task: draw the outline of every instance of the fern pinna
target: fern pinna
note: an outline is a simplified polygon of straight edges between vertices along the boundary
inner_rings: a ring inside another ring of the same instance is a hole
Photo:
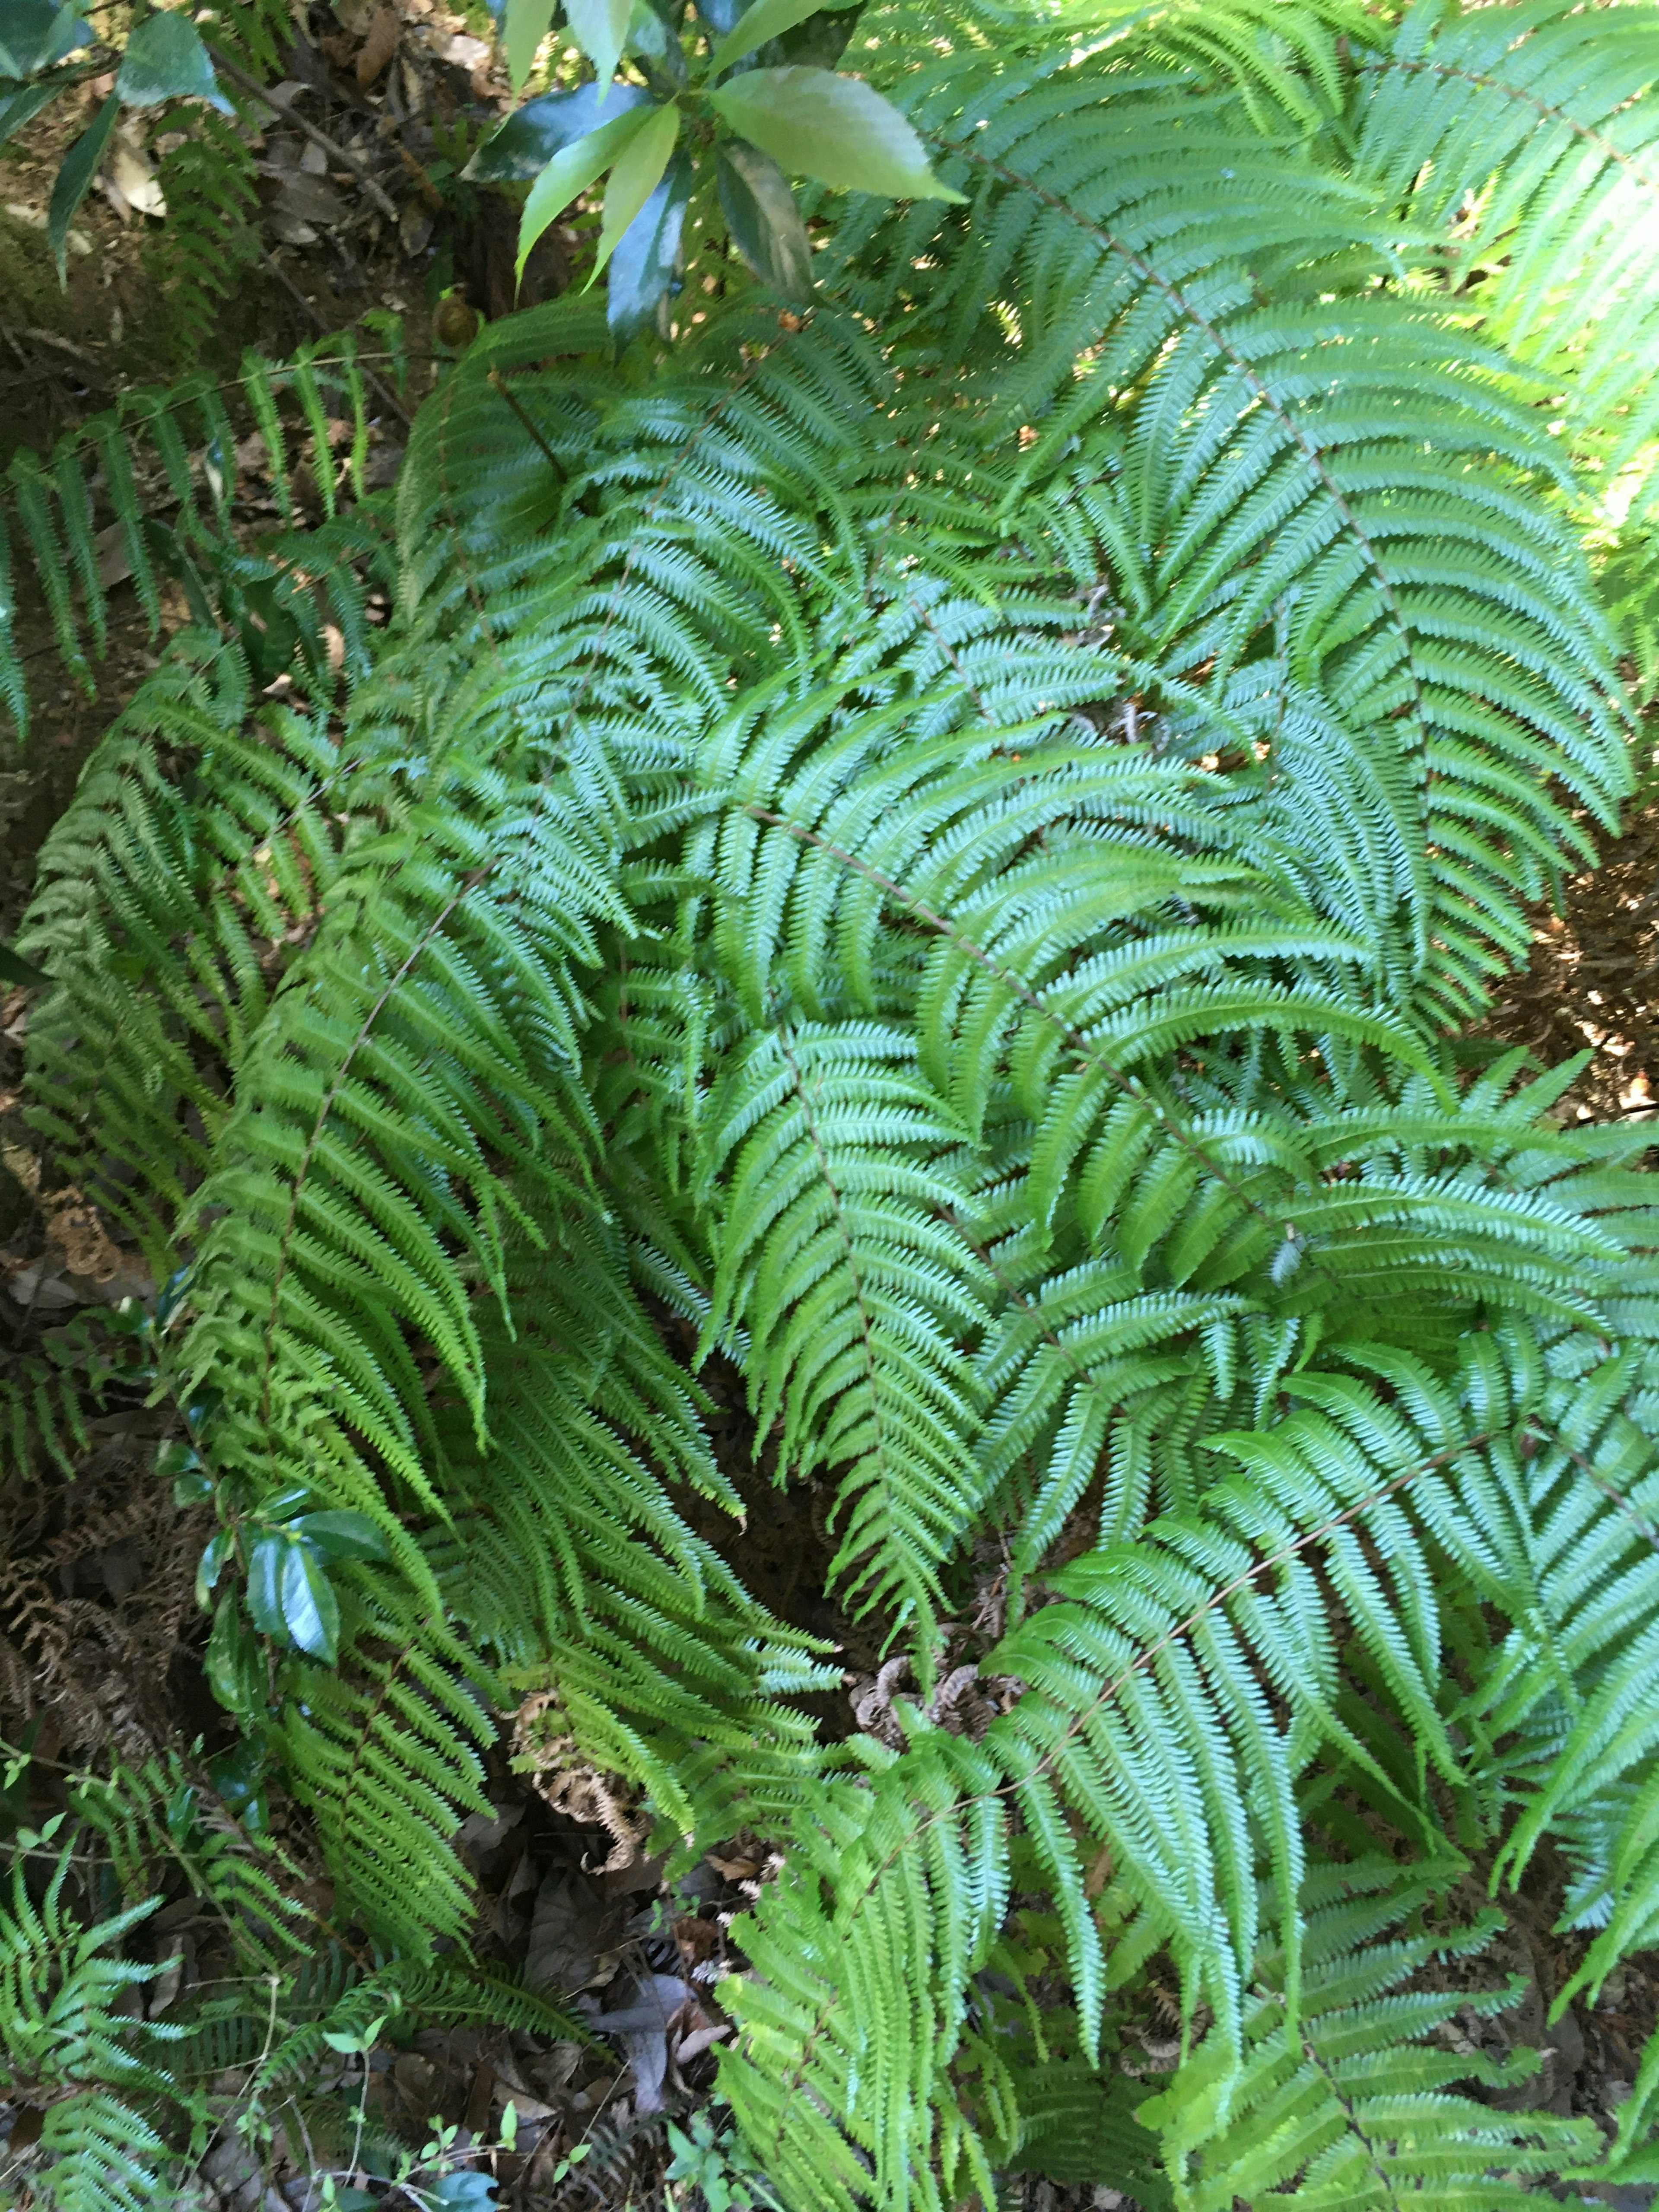
[[[187,635],[110,737],[48,849],[23,952],[54,978],[30,1026],[38,1123],[163,1272],[185,1266],[162,1356],[218,1506],[214,1677],[260,1757],[314,1813],[344,1911],[397,1959],[466,1936],[472,1900],[452,1844],[510,1682],[556,1696],[582,1753],[644,1791],[665,1846],[700,1847],[746,1824],[780,1841],[783,1865],[744,1921],[723,2084],[751,2151],[791,2208],[984,2204],[1033,2165],[1189,2211],[1247,2202],[1485,2207],[1649,2171],[1659,2055],[1650,2054],[1614,2134],[1487,2096],[1515,2081],[1433,2041],[1452,2003],[1434,1967],[1493,1927],[1448,1902],[1553,1855],[1583,1960],[1558,2008],[1654,1938],[1659,1310],[1644,1131],[1567,1118],[1570,1081],[1469,1035],[1547,896],[1632,792],[1631,719],[1583,535],[1609,468],[1621,472],[1620,548],[1644,559],[1647,329],[1659,275],[1628,219],[1656,114],[1653,9],[1194,5],[863,13],[870,55],[961,204],[848,202],[821,220],[810,314],[729,281],[676,346],[610,359],[599,309],[562,301],[488,329],[419,416],[398,496],[398,612],[381,650],[336,698],[256,695],[222,635]],[[763,1606],[687,1518],[685,1492],[736,1502],[707,1439],[700,1367],[735,1361],[781,1479],[828,1487],[837,1602],[909,1667],[894,1731],[825,1746],[805,1716],[832,1655]],[[1180,2053],[1138,2096],[1114,2068],[1127,2002],[1155,1959],[1180,1983]],[[1566,210],[1583,239],[1623,241],[1609,291],[1554,251]],[[319,1565],[292,1514],[304,1507],[365,1534]],[[1005,1565],[974,1629],[974,1544],[990,1534]]]

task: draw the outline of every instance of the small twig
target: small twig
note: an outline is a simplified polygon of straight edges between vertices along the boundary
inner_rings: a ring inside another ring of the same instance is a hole
[[[265,265],[307,315],[319,331],[331,332],[333,328],[268,250],[261,249],[261,257]],[[388,386],[370,370],[363,367],[362,373],[365,380],[386,406],[398,416],[407,428],[412,426],[412,417]]]
[[[226,58],[218,48],[210,48],[216,68],[246,93],[271,109],[356,176],[374,205],[394,224],[399,221],[397,208],[386,191],[370,173],[362,161],[302,117],[290,103],[278,99],[272,89],[264,87]]]
[[[523,405],[520,403],[498,370],[492,368],[487,373],[487,380],[512,410],[534,442],[542,452],[560,479],[563,480],[564,471],[556,456]]]

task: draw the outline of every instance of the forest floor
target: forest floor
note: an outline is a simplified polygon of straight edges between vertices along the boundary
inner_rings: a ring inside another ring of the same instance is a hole
[[[460,1839],[479,1877],[482,1954],[569,1994],[595,2022],[649,1998],[663,2019],[592,2046],[464,2030],[430,2033],[375,2055],[370,2098],[392,2130],[419,2130],[434,2113],[477,2134],[496,2130],[507,2098],[520,2112],[525,2202],[546,2208],[662,2203],[659,2112],[707,2101],[722,2027],[709,1991],[727,1962],[727,1924],[768,1871],[767,1840],[738,1836],[669,1888],[596,1778],[539,1785],[501,1756],[490,1777],[491,1814],[469,1820]],[[402,0],[397,47],[372,88],[358,85],[356,66],[376,11],[339,0],[292,74],[315,131],[360,158],[399,210],[395,224],[371,207],[354,170],[307,156],[308,140],[276,118],[259,149],[264,229],[210,356],[228,376],[246,342],[273,356],[384,307],[403,315],[416,403],[429,375],[433,306],[453,283],[487,312],[499,312],[512,215],[431,177],[433,149],[488,122],[503,95],[473,23],[422,0]],[[115,192],[94,191],[78,216],[67,289],[59,290],[40,224],[70,119],[0,150],[0,465],[18,446],[39,453],[127,387],[169,373],[167,308],[150,273],[156,222]],[[1603,847],[1601,866],[1569,883],[1561,914],[1539,915],[1529,966],[1504,987],[1488,1029],[1548,1064],[1590,1050],[1565,1110],[1601,1118],[1659,1113],[1659,805],[1643,805]],[[1542,1865],[1478,1978],[1516,1977],[1516,2004],[1490,2021],[1468,2009],[1455,2033],[1499,2057],[1522,2045],[1541,2050],[1540,2074],[1511,2100],[1609,2118],[1624,2099],[1659,2012],[1659,1957],[1631,1962],[1592,2008],[1577,2004],[1553,2029],[1544,2017],[1584,1942],[1555,1936],[1548,1868]],[[27,740],[0,735],[0,944],[9,943],[29,893],[36,855],[95,741],[157,659],[158,647],[129,586],[112,592],[108,647],[86,693],[58,672],[43,609],[24,603],[21,641],[39,676]],[[842,1644],[847,1691],[823,1716],[831,1733],[885,1724],[896,1685],[879,1673],[875,1648],[821,1597],[828,1548],[812,1498],[771,1490],[738,1392],[712,1374],[717,1448],[750,1505],[740,1559],[749,1585],[784,1615]],[[39,1182],[17,1091],[28,994],[0,987],[0,1261],[54,1321],[136,1286],[129,1259]],[[48,1529],[64,1596],[136,1619],[147,1601],[169,1615],[188,1531],[115,1525],[87,1509],[80,1499],[81,1544]],[[228,2135],[204,2168],[214,2203],[249,2212],[304,2212],[314,2201],[310,2156],[295,2140],[259,2173]],[[199,1676],[198,1632],[181,1604],[172,1649],[149,1651],[161,1722],[189,1733],[216,1725]],[[1118,2057],[1124,2071],[1156,2074],[1176,2051],[1174,1992],[1152,1989],[1144,2021]],[[151,1441],[136,1417],[100,1439],[88,1484],[126,1498]],[[155,1925],[184,1975],[212,1976],[211,1933],[164,1911]],[[1030,2212],[1133,2204],[1110,2187],[1067,2191],[1030,2182]],[[394,471],[404,426],[389,406],[378,422],[383,474]],[[594,2155],[556,2181],[556,2150],[581,2138]],[[1609,2196],[1626,2212],[1656,2201],[1644,2188]],[[733,1543],[727,1523],[701,1533]]]

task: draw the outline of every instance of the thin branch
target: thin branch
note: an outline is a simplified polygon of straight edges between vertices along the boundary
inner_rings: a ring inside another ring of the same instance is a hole
[[[225,57],[220,49],[210,47],[216,68],[244,92],[271,109],[356,177],[375,207],[394,224],[400,221],[396,206],[359,157],[349,152],[304,118],[289,102],[278,98],[274,89],[264,86]]]

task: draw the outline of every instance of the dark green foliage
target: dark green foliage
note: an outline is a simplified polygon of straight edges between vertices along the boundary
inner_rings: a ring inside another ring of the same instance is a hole
[[[193,126],[162,158],[157,173],[168,211],[167,220],[147,242],[146,276],[167,303],[169,340],[181,367],[191,366],[210,337],[223,303],[234,297],[258,248],[250,218],[258,204],[252,156],[234,127],[211,109],[203,108],[193,118]]]
[[[316,672],[328,663],[321,625],[331,620],[343,634],[349,675],[364,666],[363,573],[374,570],[385,542],[362,494],[370,406],[352,337],[312,343],[276,367],[250,353],[229,388],[202,372],[124,394],[114,409],[63,436],[46,465],[22,450],[0,478],[0,697],[21,735],[27,730],[27,689],[16,645],[15,563],[27,566],[46,604],[59,656],[70,672],[89,684],[88,655],[101,657],[107,626],[106,556],[117,551],[153,629],[160,623],[162,584],[178,583],[197,617],[236,631],[263,682],[286,668],[299,644]],[[238,446],[248,418],[283,526],[252,548],[240,544],[231,524],[239,478]],[[324,525],[297,536],[295,471],[304,462]],[[330,421],[346,426],[342,451],[331,441]],[[343,513],[343,489],[356,495],[351,514]],[[113,536],[113,546],[94,542],[100,528]]]
[[[316,1819],[340,1905],[400,1965],[467,1932],[471,1899],[450,1838],[478,1796],[494,1711],[544,1692],[583,1758],[641,1790],[666,1848],[757,1828],[784,1858],[745,1921],[723,2082],[749,2149],[791,2212],[993,2203],[1001,2172],[1042,2164],[1176,2206],[1521,2203],[1534,2179],[1640,2172],[1659,2081],[1648,2058],[1609,2162],[1586,2124],[1479,2102],[1493,2071],[1433,2045],[1459,1933],[1448,1893],[1559,1856],[1589,1990],[1656,1933],[1659,1237],[1643,1127],[1569,1121],[1561,1071],[1462,1040],[1549,893],[1632,792],[1631,719],[1581,535],[1595,463],[1624,447],[1651,258],[1606,302],[1501,257],[1617,181],[1651,118],[1659,14],[1574,12],[1555,5],[1380,17],[1211,2],[1053,33],[1031,17],[881,15],[890,85],[964,204],[848,203],[821,249],[810,318],[738,295],[650,370],[617,371],[599,307],[556,303],[487,331],[419,417],[398,493],[397,619],[342,702],[307,672],[282,703],[254,687],[237,638],[195,630],[112,731],[49,846],[21,953],[54,978],[31,1018],[33,1115],[86,1189],[186,1279],[161,1345],[222,1518],[219,1694]],[[821,1748],[800,1705],[828,1656],[744,1590],[739,1533],[716,1552],[688,1525],[685,1492],[736,1504],[707,1439],[698,1365],[714,1348],[736,1364],[780,1478],[828,1489],[837,1598],[909,1664],[890,1735]],[[329,1666],[247,1581],[297,1514],[361,1515],[379,1541],[317,1555],[340,1629]],[[1180,2059],[1138,2100],[1106,2064],[1152,1959],[1180,1982]],[[1559,89],[1547,115],[1504,88],[1536,47]],[[1397,98],[1427,52],[1443,97]]]

